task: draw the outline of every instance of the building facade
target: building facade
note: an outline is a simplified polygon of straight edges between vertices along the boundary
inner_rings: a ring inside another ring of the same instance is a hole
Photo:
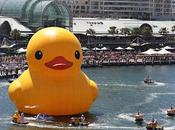
[[[175,17],[175,0],[172,0],[172,16]]]
[[[67,6],[62,3],[55,0],[1,0],[0,3],[0,15],[14,18],[20,22],[21,23],[33,29],[35,29],[39,27],[56,26],[66,27],[71,28],[72,26],[72,17],[70,12]]]
[[[172,15],[172,0],[150,0],[150,5],[151,15],[152,13],[151,17],[154,19],[171,19]]]
[[[57,0],[59,1],[63,1],[68,5],[72,12],[72,15],[75,17],[102,17],[109,18],[107,17],[114,18],[128,18],[147,19],[159,19],[170,18],[172,15],[172,8],[171,10],[172,4],[172,0]]]

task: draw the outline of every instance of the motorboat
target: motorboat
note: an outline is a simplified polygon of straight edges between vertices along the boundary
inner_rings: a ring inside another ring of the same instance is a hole
[[[12,120],[11,123],[11,124],[16,125],[25,126],[30,123],[26,121],[24,122],[16,122]]]
[[[88,126],[90,123],[84,120],[86,119],[81,117],[76,118],[78,117],[72,117],[70,122],[69,125],[72,126],[76,127],[77,126]]]
[[[91,123],[87,122],[72,122],[71,121],[70,126],[87,126]]]
[[[28,124],[29,122],[24,120],[24,118],[20,115],[14,114],[11,121],[11,124],[15,125],[19,125],[24,126]],[[18,117],[17,118],[17,116],[18,116]],[[18,120],[18,118],[19,118],[19,119]]]
[[[143,120],[143,113],[138,112],[135,116],[135,121],[138,122],[142,122]]]
[[[158,122],[153,119],[152,121],[146,123],[146,129],[149,130],[164,130],[164,128],[158,124]]]
[[[17,78],[11,78],[7,80],[9,81],[7,82],[11,83]]]
[[[153,79],[148,76],[144,78],[144,83],[147,84],[154,84],[155,82]]]
[[[175,108],[171,107],[170,109],[167,109],[167,115],[170,116],[174,116],[175,114]]]

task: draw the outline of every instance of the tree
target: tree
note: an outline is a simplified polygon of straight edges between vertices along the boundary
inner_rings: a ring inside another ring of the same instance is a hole
[[[164,35],[168,33],[169,33],[168,29],[165,27],[164,27],[160,29],[159,32],[160,34]]]
[[[95,34],[96,33],[94,29],[89,28],[89,29],[86,30],[86,35],[94,36]]]
[[[110,27],[109,28],[108,33],[114,35],[114,34],[118,34],[119,31],[118,30],[116,26],[112,26]]]
[[[131,30],[128,28],[121,28],[120,30],[121,34],[126,35],[124,36],[129,35]]]
[[[136,36],[141,34],[140,28],[136,27],[131,30],[131,35],[132,35]]]
[[[147,27],[143,27],[141,28],[140,29],[140,33],[145,36],[152,36],[153,31],[152,30],[151,28]]]
[[[90,39],[90,37],[95,35],[96,33],[94,29],[89,28],[89,29],[86,30],[86,35],[88,39],[87,45],[88,43],[89,45]],[[95,51],[95,58],[96,56],[96,49]],[[95,49],[96,47],[96,42],[95,44]]]
[[[165,27],[164,27],[160,29],[159,32],[162,36],[163,34],[163,44],[165,44],[165,42],[166,42],[168,37],[167,36],[166,34],[169,33],[168,29]]]
[[[171,31],[174,32],[175,32],[175,25],[173,26],[172,27]]]
[[[21,35],[20,31],[16,29],[14,29],[13,31],[12,29],[10,36],[11,34],[11,36],[15,41],[16,43],[18,38],[19,39]]]

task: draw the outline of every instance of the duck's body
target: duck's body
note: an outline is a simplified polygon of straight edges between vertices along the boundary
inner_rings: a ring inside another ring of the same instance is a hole
[[[66,60],[64,61],[63,55],[55,57],[45,61],[43,67],[41,63],[41,65],[44,69],[38,73],[40,68],[36,69],[31,67],[29,63],[29,69],[24,72],[19,78],[12,82],[9,88],[9,94],[12,100],[15,104],[18,110],[26,113],[33,114],[44,113],[48,115],[69,115],[87,112],[90,107],[92,103],[96,98],[98,92],[96,83],[91,80],[77,67],[73,68],[74,62],[72,62],[71,58],[64,56]],[[68,63],[69,60],[72,66],[68,68],[64,67],[64,63]],[[62,63],[54,63],[57,61]],[[30,55],[29,57],[28,59],[30,59]]]

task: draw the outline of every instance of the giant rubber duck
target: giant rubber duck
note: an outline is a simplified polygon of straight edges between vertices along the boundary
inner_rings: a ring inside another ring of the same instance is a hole
[[[8,90],[10,98],[16,106],[19,111],[30,114],[34,114],[43,113],[49,115],[53,115],[57,116],[77,114],[87,112],[96,98],[98,94],[98,89],[96,83],[92,80],[89,79],[85,73],[81,71],[81,66],[83,57],[80,43],[78,39],[72,33],[65,29],[56,27],[49,27],[36,32],[33,36],[28,43],[26,55],[27,61],[29,68],[22,73],[19,78],[13,81],[10,85]]]

